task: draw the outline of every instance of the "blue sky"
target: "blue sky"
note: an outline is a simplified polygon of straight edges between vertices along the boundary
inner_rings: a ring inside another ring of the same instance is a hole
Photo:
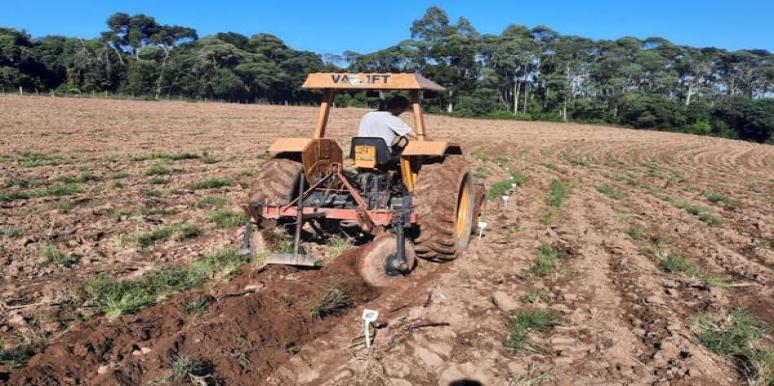
[[[0,14],[0,26],[24,29],[36,37],[51,34],[92,38],[105,28],[105,21],[112,12],[144,13],[153,16],[161,23],[195,27],[201,36],[216,32],[231,31],[249,35],[260,32],[276,34],[294,48],[326,53],[339,53],[348,49],[363,53],[386,47],[409,37],[410,22],[422,16],[428,5],[439,5],[447,11],[452,19],[465,15],[481,33],[500,33],[508,24],[546,25],[564,34],[578,35],[598,39],[613,39],[623,36],[661,36],[679,44],[699,46],[712,46],[729,49],[760,48],[774,51],[774,0],[703,1],[691,0],[580,0],[528,1],[520,0],[432,1],[414,0],[368,1],[364,0],[318,1],[243,1],[227,0],[209,1],[131,0],[127,1],[89,0],[4,0]]]

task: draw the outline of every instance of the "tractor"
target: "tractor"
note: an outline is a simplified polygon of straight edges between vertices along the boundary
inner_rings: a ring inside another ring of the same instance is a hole
[[[281,228],[295,233],[293,253],[269,255],[268,263],[307,266],[317,265],[316,259],[298,252],[302,227],[322,236],[343,233],[346,237],[369,243],[357,263],[359,272],[368,283],[375,286],[388,286],[397,278],[409,274],[416,265],[417,257],[434,261],[448,261],[457,258],[468,246],[484,193],[483,186],[475,183],[470,168],[470,163],[459,144],[427,139],[421,102],[424,95],[444,91],[443,87],[415,73],[310,73],[301,88],[323,90],[323,96],[316,125],[311,138],[280,138],[268,148],[271,155],[253,176],[253,182],[245,208],[249,219],[244,229],[242,250],[247,254],[262,249],[264,233]],[[337,92],[366,92],[369,96],[375,93],[396,92],[409,94],[413,114],[415,141],[400,136],[392,145],[377,137],[353,137],[348,155],[354,162],[345,167],[345,154],[335,140],[324,137],[332,103]]]

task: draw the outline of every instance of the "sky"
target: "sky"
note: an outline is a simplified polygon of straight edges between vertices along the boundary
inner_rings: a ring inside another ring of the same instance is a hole
[[[499,0],[451,1],[396,0],[382,1],[350,0],[329,1],[223,0],[212,1],[198,0],[179,1],[175,0],[3,0],[0,9],[0,26],[23,29],[35,37],[54,34],[74,37],[95,38],[105,29],[105,21],[113,12],[142,13],[155,17],[159,23],[180,25],[195,28],[200,36],[228,31],[249,35],[262,32],[274,34],[296,49],[327,53],[341,53],[346,50],[365,53],[388,47],[410,37],[411,22],[421,17],[429,6],[438,5],[447,11],[452,21],[464,15],[480,33],[500,34],[510,23],[532,26],[545,25],[565,35],[576,35],[597,39],[616,39],[623,36],[645,37],[660,36],[678,44],[702,47],[711,46],[733,50],[751,48],[774,50],[774,1],[770,0],[668,0],[557,0],[549,1]]]

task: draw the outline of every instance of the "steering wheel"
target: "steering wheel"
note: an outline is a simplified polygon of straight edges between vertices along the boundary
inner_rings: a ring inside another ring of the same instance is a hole
[[[393,140],[392,147],[398,149],[402,149],[406,147],[409,142],[409,140],[408,136],[396,136]]]

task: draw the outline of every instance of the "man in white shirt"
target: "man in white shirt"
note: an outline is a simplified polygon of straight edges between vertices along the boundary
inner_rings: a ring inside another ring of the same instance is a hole
[[[390,150],[395,143],[396,137],[403,136],[407,136],[412,139],[416,139],[411,127],[399,118],[398,116],[407,110],[409,106],[409,102],[405,97],[399,96],[395,96],[388,100],[386,104],[386,111],[375,111],[365,114],[361,119],[359,124],[358,137],[382,137]]]

